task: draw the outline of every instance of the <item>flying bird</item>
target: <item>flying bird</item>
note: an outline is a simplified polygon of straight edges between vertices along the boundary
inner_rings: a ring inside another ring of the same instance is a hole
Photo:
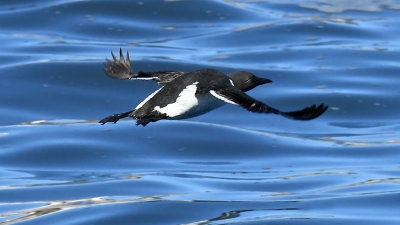
[[[136,125],[141,125],[145,126],[149,123],[161,120],[176,120],[190,118],[204,114],[217,108],[227,103],[234,104],[246,109],[251,112],[262,113],[271,113],[280,115],[290,119],[299,120],[308,120],[313,119],[319,116],[327,110],[328,106],[321,104],[317,106],[315,104],[298,111],[284,112],[267,105],[249,96],[245,92],[263,84],[272,82],[271,80],[256,76],[250,72],[242,71],[226,74],[220,71],[213,69],[203,69],[190,72],[171,71],[143,72],[134,73],[131,66],[129,52],[126,53],[126,60],[124,57],[121,48],[119,61],[111,51],[112,60],[106,58],[104,70],[109,77],[117,79],[135,79],[154,80],[162,87],[151,94],[132,110],[127,112],[114,114],[99,121],[102,125],[108,122],[116,122],[122,118],[129,117],[136,119]]]

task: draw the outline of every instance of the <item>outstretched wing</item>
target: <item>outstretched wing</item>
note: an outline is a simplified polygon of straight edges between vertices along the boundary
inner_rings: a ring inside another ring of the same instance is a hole
[[[243,92],[239,89],[235,87],[226,87],[228,88],[217,90],[211,90],[210,93],[216,97],[227,102],[232,104],[236,104],[252,112],[263,113],[271,113],[278,114],[290,119],[299,120],[308,120],[313,119],[319,116],[327,110],[328,107],[321,103],[318,107],[314,105],[305,108],[301,110],[289,112],[283,112],[277,109],[271,107],[261,102],[254,99]]]
[[[107,63],[104,63],[104,72],[109,76],[112,78],[117,79],[128,79],[135,76],[135,74],[133,74],[132,68],[130,62],[129,53],[127,50],[127,56],[125,61],[122,51],[121,47],[120,50],[120,59],[118,60],[115,56],[111,50],[111,56],[112,54],[113,61],[109,60],[111,59],[106,58]]]
[[[111,51],[111,53],[113,60],[106,58],[106,63],[104,63],[104,70],[107,75],[112,78],[117,79],[132,79],[155,80],[159,84],[165,84],[182,75],[186,73],[178,71],[169,71],[147,72],[140,72],[137,74],[133,73],[132,68],[130,62],[129,53],[127,50],[126,59],[124,58],[121,47],[120,49],[120,57],[119,61]]]

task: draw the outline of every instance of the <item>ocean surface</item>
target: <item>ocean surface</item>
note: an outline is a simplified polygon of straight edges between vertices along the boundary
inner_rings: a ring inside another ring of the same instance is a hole
[[[231,224],[240,225],[282,224],[327,225],[335,224],[392,225],[400,223],[400,0],[307,0],[303,1],[287,0],[193,0],[189,1],[165,0],[130,1],[126,0],[1,0],[0,8],[0,224],[37,225],[108,225],[112,224],[179,225]],[[251,113],[234,105],[226,105],[202,116],[181,121],[160,121],[144,127],[135,125],[135,120],[125,119],[115,124],[99,125],[98,120],[114,113],[129,111],[159,87],[154,81],[112,80],[102,72],[103,64],[111,51],[118,52],[119,48],[130,52],[134,71],[174,70],[187,72],[204,68],[214,68],[227,73],[243,69],[274,81],[247,92],[253,97],[283,111],[297,110],[313,104],[325,103],[330,107],[321,117],[310,121],[295,121],[274,115]]]

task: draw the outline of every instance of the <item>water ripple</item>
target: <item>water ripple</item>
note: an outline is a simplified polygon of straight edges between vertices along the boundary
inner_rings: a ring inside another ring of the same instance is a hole
[[[399,180],[399,94],[399,3],[393,0],[341,1],[263,1],[217,0],[195,1],[158,0],[112,1],[16,1],[5,0],[0,7],[1,42],[0,57],[0,155],[0,224],[257,224],[398,224]],[[293,111],[313,104],[326,103],[330,108],[324,115],[312,121],[293,121],[274,115],[250,113],[234,105],[227,105],[199,117],[180,121],[161,121],[138,128],[133,120],[124,120],[114,124],[99,125],[98,120],[113,113],[131,110],[158,87],[155,83],[143,81],[125,81],[109,79],[102,71],[104,59],[121,48],[130,51],[134,71],[180,70],[191,71],[203,68],[215,68],[227,73],[239,70],[247,70],[259,76],[271,79],[273,83],[258,87],[247,94],[283,111]]]

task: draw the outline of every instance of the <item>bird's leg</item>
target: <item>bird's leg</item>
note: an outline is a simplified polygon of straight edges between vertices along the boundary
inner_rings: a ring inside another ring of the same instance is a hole
[[[108,122],[112,122],[115,123],[121,119],[130,116],[128,115],[134,111],[132,109],[132,111],[116,114],[114,114],[103,119],[98,122],[101,123],[103,125]]]

